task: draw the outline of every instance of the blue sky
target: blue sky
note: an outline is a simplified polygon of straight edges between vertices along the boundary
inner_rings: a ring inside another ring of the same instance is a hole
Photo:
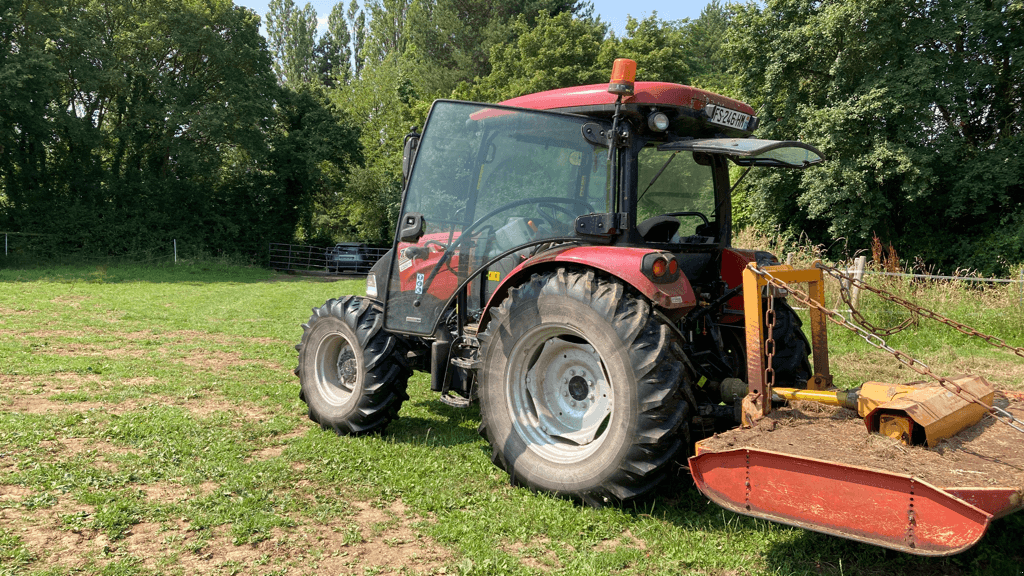
[[[629,1],[615,0],[592,0],[595,7],[595,11],[605,23],[609,23],[618,36],[623,36],[627,16],[631,15],[638,19],[643,19],[656,11],[661,20],[676,20],[684,18],[696,19],[708,0],[633,0]],[[323,23],[335,4],[336,0],[309,0]],[[268,0],[235,0],[235,4],[253,9],[263,18],[267,11]],[[294,0],[299,6],[305,5],[305,0]],[[346,6],[349,0],[345,0]]]

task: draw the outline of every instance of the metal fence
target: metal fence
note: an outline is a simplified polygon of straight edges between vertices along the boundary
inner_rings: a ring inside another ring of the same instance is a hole
[[[314,274],[335,275],[364,274],[389,250],[388,248],[358,247],[358,258],[354,261],[340,262],[331,258],[332,247],[271,243],[269,247],[269,265],[273,270]]]

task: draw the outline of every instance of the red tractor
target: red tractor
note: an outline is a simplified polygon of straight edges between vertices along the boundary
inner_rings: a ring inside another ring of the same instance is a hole
[[[741,271],[750,262],[777,263],[771,254],[731,248],[730,164],[803,169],[823,159],[809,144],[750,139],[759,121],[747,104],[688,86],[617,79],[612,84],[577,87],[524,96],[497,105],[449,101],[434,103],[421,135],[409,135],[406,145],[407,184],[393,249],[368,275],[366,296],[330,300],[311,317],[299,347],[302,396],[314,421],[341,434],[376,433],[397,417],[412,369],[430,371],[433,389],[449,404],[465,405],[478,397],[482,414],[480,430],[493,447],[493,461],[523,485],[596,503],[633,498],[652,489],[675,459],[685,457],[695,438],[737,425],[736,392],[720,389],[723,381],[746,378]],[[783,306],[775,331],[777,380],[798,386],[810,377],[809,348],[795,313]]]
[[[694,441],[740,425],[742,399],[748,394],[747,347],[763,347],[745,324],[742,272],[752,263],[761,268],[779,263],[772,254],[733,248],[730,166],[803,169],[823,161],[823,155],[807,143],[752,139],[759,120],[748,104],[685,85],[633,81],[630,61],[617,61],[611,84],[574,87],[523,96],[497,105],[443,100],[434,103],[421,133],[406,138],[404,165],[406,184],[393,248],[368,274],[366,296],[331,299],[313,312],[298,346],[301,393],[313,421],[340,434],[378,433],[398,417],[412,370],[430,371],[432,387],[446,404],[462,407],[479,400],[482,433],[492,447],[492,461],[509,474],[513,483],[597,505],[627,500],[648,492],[694,450]],[[810,347],[796,313],[771,289],[755,289],[773,302],[771,358],[775,385],[802,388],[827,376],[809,364]]]

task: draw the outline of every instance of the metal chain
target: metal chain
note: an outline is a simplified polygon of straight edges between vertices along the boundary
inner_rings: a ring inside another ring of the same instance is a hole
[[[856,333],[869,344],[879,349],[890,353],[900,362],[922,375],[927,376],[935,380],[943,387],[968,402],[980,405],[994,418],[1024,434],[1024,425],[1018,424],[1019,420],[1007,411],[994,405],[989,406],[976,396],[945,377],[938,376],[924,363],[903,352],[888,345],[883,338],[860,327],[844,316],[826,308],[823,304],[816,301],[806,293],[776,278],[768,271],[754,267],[754,272],[766,278],[769,284],[788,291],[792,297],[806,306],[821,311],[830,321]]]
[[[871,332],[877,335],[891,336],[902,331],[908,327],[913,323],[913,317],[906,319],[896,326],[889,328],[879,328],[867,320],[853,304],[850,292],[850,287],[845,284],[844,279],[857,280],[849,276],[845,276],[839,280],[840,296],[850,311],[853,318],[857,323]]]
[[[773,360],[776,349],[776,344],[773,335],[776,317],[773,290],[769,289],[767,299],[767,305],[765,309],[765,325],[767,328],[767,336],[765,342],[766,360],[764,390],[770,390],[774,387],[775,381],[775,373],[773,367]]]
[[[916,305],[884,290],[870,286],[862,281],[845,274],[840,270],[818,262],[816,266],[841,281],[848,281],[862,289],[867,290],[876,294],[883,299],[903,306],[913,313],[939,322],[954,328],[963,334],[980,338],[989,344],[998,348],[1005,348],[1024,359],[1024,347],[1014,347],[1007,344],[1000,338],[982,333],[971,327],[941,315],[931,310]],[[860,322],[860,314],[855,314]],[[870,323],[865,325],[870,327]]]

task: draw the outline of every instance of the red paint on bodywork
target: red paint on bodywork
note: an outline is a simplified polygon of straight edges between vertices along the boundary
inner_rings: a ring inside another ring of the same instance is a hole
[[[708,104],[723,106],[753,116],[755,111],[746,103],[711,92],[685,85],[661,82],[635,82],[634,95],[623,99],[623,104],[644,104],[678,106],[700,111]],[[542,110],[551,110],[592,106],[601,107],[613,105],[617,96],[607,91],[607,84],[594,84],[554,90],[525,95],[502,102],[503,105]]]
[[[922,556],[946,556],[961,552],[977,543],[989,525],[996,510],[987,511],[975,506],[947,490],[935,487],[912,477],[861,467],[753,449],[712,452],[698,449],[698,455],[689,459],[690,468],[698,488],[714,503],[735,512]]]
[[[664,252],[659,250],[640,248],[608,246],[582,246],[553,251],[526,261],[510,272],[494,292],[483,312],[482,318],[486,321],[488,309],[503,300],[510,287],[518,285],[523,277],[528,277],[536,268],[570,264],[600,270],[618,278],[636,289],[672,318],[680,317],[697,305],[696,296],[691,285],[683,273],[673,282],[662,284],[654,283],[641,272],[642,259],[648,254]]]
[[[721,263],[721,278],[728,286],[729,290],[742,284],[742,273],[747,264],[756,261],[756,252],[752,250],[747,250],[731,248],[723,249]],[[726,304],[726,310],[744,311],[743,295],[738,295],[729,300]],[[742,314],[727,314],[722,317],[722,323],[732,323],[744,320]]]

